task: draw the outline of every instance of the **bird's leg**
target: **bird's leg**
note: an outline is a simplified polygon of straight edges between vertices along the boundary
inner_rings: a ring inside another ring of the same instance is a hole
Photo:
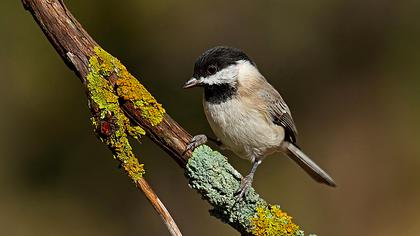
[[[252,185],[254,175],[257,168],[262,161],[260,160],[254,160],[253,163],[251,170],[249,174],[243,178],[242,178],[240,187],[237,192],[237,198],[240,199],[247,193],[249,189]]]
[[[200,135],[195,135],[192,139],[187,146],[185,152],[184,150],[184,155],[187,151],[191,150],[193,150],[197,147],[206,143],[207,143],[207,136],[203,134],[198,134]]]

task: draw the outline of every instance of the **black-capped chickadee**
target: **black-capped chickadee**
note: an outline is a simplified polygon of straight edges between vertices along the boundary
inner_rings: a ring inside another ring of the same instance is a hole
[[[250,172],[242,181],[238,193],[239,199],[243,196],[252,184],[254,174],[258,166],[266,156],[275,152],[283,152],[293,160],[317,181],[332,186],[336,186],[333,179],[307,156],[303,153],[297,145],[297,130],[293,121],[290,110],[276,89],[271,85],[267,81],[257,68],[255,64],[245,53],[238,49],[227,47],[215,47],[204,52],[195,63],[193,77],[185,83],[184,88],[190,88],[196,86],[204,87],[204,97],[203,104],[206,117],[213,131],[223,146],[232,151],[240,157],[250,160],[253,164]],[[204,135],[196,135],[186,149],[192,149],[206,142],[208,138]]]

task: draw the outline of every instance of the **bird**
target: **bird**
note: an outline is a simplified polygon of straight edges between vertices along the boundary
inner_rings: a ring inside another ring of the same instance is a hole
[[[251,161],[252,167],[248,175],[242,178],[239,188],[236,193],[238,198],[242,198],[249,190],[252,185],[256,169],[268,155],[278,152],[284,153],[294,161],[314,179],[329,186],[335,187],[337,185],[332,178],[303,152],[297,143],[298,133],[289,108],[278,91],[273,87],[259,71],[254,61],[239,49],[226,46],[218,46],[207,50],[198,57],[194,65],[193,76],[184,84],[183,88],[204,87],[203,106],[205,115],[212,130],[217,137],[217,141],[222,148],[230,150],[238,156]],[[187,150],[192,150],[207,142],[207,135],[201,134],[193,137],[191,141],[187,146]]]

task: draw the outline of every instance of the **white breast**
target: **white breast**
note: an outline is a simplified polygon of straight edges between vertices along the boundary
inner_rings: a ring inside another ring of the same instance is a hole
[[[256,110],[246,106],[246,104],[235,98],[231,99],[219,104],[210,103],[203,101],[205,114],[213,131],[226,147],[234,152],[239,156],[251,160],[255,158],[260,159],[276,150],[284,138],[284,129],[281,127],[274,124]]]

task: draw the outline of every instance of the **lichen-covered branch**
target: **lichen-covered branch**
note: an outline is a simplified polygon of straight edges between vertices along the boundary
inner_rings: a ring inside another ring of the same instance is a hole
[[[25,7],[32,15],[58,53],[64,61],[78,76],[85,87],[88,96],[89,106],[93,114],[92,121],[96,134],[111,150],[127,174],[146,194],[158,212],[163,205],[154,194],[148,195],[148,186],[143,177],[145,172],[144,167],[133,154],[131,146],[128,140],[128,136],[139,138],[144,134],[149,137],[163,149],[182,167],[186,169],[186,174],[190,181],[190,186],[198,191],[213,207],[211,213],[236,229],[244,235],[303,235],[303,233],[287,214],[280,210],[280,207],[267,204],[253,189],[243,200],[237,200],[234,195],[239,186],[241,176],[227,161],[222,155],[206,146],[199,147],[193,152],[184,153],[186,147],[192,136],[168,115],[160,105],[138,80],[134,78],[118,60],[110,55],[97,44],[68,10],[61,0],[22,0]],[[160,214],[167,224],[174,223],[168,212],[164,209]]]
[[[209,211],[216,217],[229,224],[243,234],[262,235],[285,235],[303,235],[303,231],[299,230],[298,226],[292,222],[292,218],[282,211],[279,206],[273,206],[268,204],[251,188],[248,194],[243,199],[238,200],[235,194],[240,185],[241,175],[228,163],[226,158],[218,152],[212,150],[207,146],[203,145],[195,149],[192,156],[189,160],[186,167],[186,174],[189,179],[190,186],[198,191],[214,208]]]
[[[89,106],[93,115],[91,119],[95,132],[100,140],[108,146],[128,176],[145,194],[156,210],[161,216],[171,234],[175,236],[180,236],[181,233],[175,222],[148,183],[144,180],[143,175],[145,172],[144,165],[139,163],[133,152],[128,136],[138,140],[146,132],[139,126],[133,125],[120,107],[120,101],[129,101],[143,110],[143,117],[150,120],[151,125],[156,125],[161,122],[165,111],[161,105],[153,97],[127,70],[118,60],[99,47],[94,48],[95,55],[90,58],[89,63],[89,73],[86,77],[86,82],[87,94],[89,101]]]
[[[87,84],[87,89],[90,107],[93,112],[92,123],[98,136],[112,151],[115,157],[120,163],[130,178],[135,182],[142,178],[144,171],[143,164],[139,164],[138,160],[134,155],[130,144],[128,138],[130,136],[138,140],[145,132],[139,125],[132,125],[129,119],[120,107],[120,101],[130,101],[137,107],[143,111],[142,115],[144,119],[148,119],[152,126],[158,124],[162,121],[165,111],[161,105],[153,97],[127,70],[118,60],[99,47],[94,47],[95,55],[90,58],[89,63],[89,73],[86,78]]]
[[[133,125],[122,109],[122,103],[132,102],[137,109],[141,108],[141,117],[147,121],[152,127],[162,121],[165,112],[161,105],[157,103],[153,97],[126,69],[119,61],[100,48],[94,40],[88,35],[77,21],[65,7],[61,1],[29,1],[22,1],[26,9],[30,11],[51,43],[66,63],[79,77],[85,87],[92,116],[91,120],[96,134],[101,141],[106,144],[127,175],[146,196],[167,227],[171,235],[176,236],[182,235],[174,220],[145,179],[143,178],[144,170],[143,166],[134,155],[127,136],[137,139],[146,132],[139,125]]]

